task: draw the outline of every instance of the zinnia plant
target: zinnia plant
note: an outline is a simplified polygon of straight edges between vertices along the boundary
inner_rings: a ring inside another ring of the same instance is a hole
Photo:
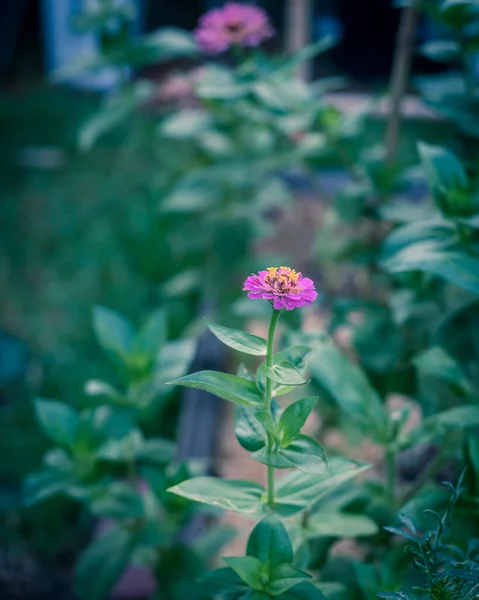
[[[252,532],[247,545],[246,556],[223,558],[228,566],[209,572],[203,582],[211,594],[233,599],[264,600],[271,598],[283,600],[321,600],[325,597],[310,580],[311,575],[297,567],[289,534],[296,527],[301,529],[309,508],[328,492],[366,469],[368,465],[341,458],[327,459],[325,450],[315,439],[300,432],[318,398],[307,397],[296,401],[283,408],[278,401],[279,397],[308,382],[304,375],[305,362],[312,348],[302,345],[288,347],[280,351],[274,352],[276,326],[283,311],[312,304],[317,296],[313,281],[285,266],[269,268],[247,278],[244,285],[249,297],[267,299],[273,306],[267,339],[207,321],[208,327],[217,338],[230,347],[245,354],[266,357],[254,374],[241,365],[237,376],[215,371],[203,371],[186,376],[169,383],[205,390],[235,404],[235,435],[241,446],[267,468],[267,488],[256,482],[205,477],[193,478],[171,488],[171,492],[198,502],[245,514],[253,519],[261,519]],[[276,480],[275,470],[289,469],[290,473]],[[297,514],[301,519],[288,519]],[[280,520],[288,518],[285,524]]]
[[[208,54],[220,54],[235,46],[244,47],[255,47],[274,35],[274,30],[265,11],[254,5],[231,2],[220,8],[214,9],[206,13],[201,17],[195,33],[195,39],[200,49]]]

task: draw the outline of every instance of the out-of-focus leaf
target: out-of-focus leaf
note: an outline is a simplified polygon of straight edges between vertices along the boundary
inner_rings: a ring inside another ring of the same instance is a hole
[[[64,403],[58,401],[39,398],[35,400],[34,405],[36,415],[42,429],[47,436],[54,442],[62,446],[71,447],[74,445],[78,426],[78,415],[71,407]]]
[[[124,317],[115,311],[99,306],[95,306],[93,313],[93,322],[94,328],[98,341],[106,353],[123,362],[127,359],[135,333],[134,326]]]
[[[130,532],[116,525],[90,544],[80,557],[75,569],[75,587],[78,594],[83,600],[102,600],[107,597],[112,588],[127,566],[135,547],[135,538]]]
[[[428,185],[434,200],[440,210],[446,214],[451,212],[448,196],[452,193],[461,190],[465,191],[468,186],[468,179],[464,168],[455,155],[441,147],[429,145],[423,142],[419,142],[418,147],[418,151],[425,174]]]
[[[441,62],[450,60],[457,56],[460,51],[460,48],[458,43],[452,40],[433,40],[422,45],[419,50],[421,54],[432,60]]]
[[[412,430],[401,432],[397,441],[399,449],[403,449],[431,441],[440,442],[451,430],[459,430],[479,426],[479,407],[470,405],[465,406],[461,406],[437,413],[437,414],[427,418],[417,427]]]
[[[343,538],[376,535],[379,530],[378,525],[370,518],[365,515],[359,515],[342,512],[327,512],[320,510],[308,517],[306,526],[303,530],[303,535],[309,538],[314,538],[322,536],[341,537]]]
[[[479,260],[459,251],[444,249],[431,242],[419,242],[411,245],[382,261],[383,267],[392,273],[397,273],[411,271],[421,271],[438,276],[468,291],[479,294]]]
[[[79,131],[77,141],[79,149],[84,152],[88,152],[100,137],[120,124],[124,121],[153,94],[152,89],[150,85],[143,82],[139,82],[126,89],[120,93],[107,98],[102,107],[84,122]]]
[[[176,139],[186,139],[193,138],[210,127],[212,122],[212,116],[205,111],[198,109],[185,109],[166,117],[161,123],[159,127],[159,133],[166,137]]]
[[[310,360],[310,369],[313,380],[319,387],[324,389],[335,401],[341,409],[345,418],[353,425],[357,426],[365,434],[371,435],[379,442],[384,440],[386,421],[385,411],[379,397],[361,369],[346,358],[339,350],[331,340],[324,336],[317,345]]]
[[[471,383],[464,374],[459,364],[439,346],[433,346],[414,358],[413,362],[420,373],[427,375],[436,377],[447,381],[456,387],[462,393],[466,395],[470,393],[472,388]]]

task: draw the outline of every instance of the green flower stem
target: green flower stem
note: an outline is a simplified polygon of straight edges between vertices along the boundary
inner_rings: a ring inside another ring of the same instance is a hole
[[[273,367],[274,340],[275,330],[282,311],[273,309],[273,313],[271,319],[268,333],[266,363],[267,367]],[[268,466],[267,468],[268,474],[267,499],[270,506],[274,505],[275,494],[274,485],[274,467]],[[266,379],[266,387],[264,401],[266,410],[270,415],[271,411],[272,391],[272,380],[267,376]],[[273,440],[272,436],[268,433],[268,442],[269,450],[272,450]]]

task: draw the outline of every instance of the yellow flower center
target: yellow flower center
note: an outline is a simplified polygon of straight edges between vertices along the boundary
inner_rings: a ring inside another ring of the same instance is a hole
[[[270,267],[266,269],[268,273],[266,277],[266,282],[272,287],[275,292],[281,293],[298,292],[296,285],[300,275],[295,270],[285,266],[280,266],[279,268],[275,267]]]

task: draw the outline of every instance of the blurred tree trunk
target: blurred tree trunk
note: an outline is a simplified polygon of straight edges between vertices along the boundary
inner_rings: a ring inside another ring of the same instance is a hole
[[[285,7],[285,23],[284,27],[285,33],[285,49],[289,55],[309,44],[311,40],[312,24],[313,19],[312,0],[286,0]],[[307,79],[311,76],[312,61],[307,61],[300,66],[297,71],[297,75],[303,79]]]

